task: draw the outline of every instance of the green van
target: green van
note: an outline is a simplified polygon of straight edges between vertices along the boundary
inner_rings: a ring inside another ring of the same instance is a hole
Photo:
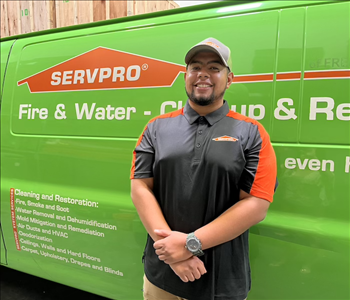
[[[184,55],[190,47],[208,37],[214,37],[231,47],[235,79],[225,96],[233,110],[259,120],[269,132],[277,156],[279,187],[266,219],[250,230],[252,284],[249,300],[350,299],[349,285],[350,223],[350,73],[349,26],[350,1],[227,1],[46,31],[1,39],[1,265],[114,299],[141,300],[143,268],[141,258],[147,236],[130,198],[130,170],[133,150],[139,135],[150,118],[182,107],[186,101],[183,76],[185,70]]]

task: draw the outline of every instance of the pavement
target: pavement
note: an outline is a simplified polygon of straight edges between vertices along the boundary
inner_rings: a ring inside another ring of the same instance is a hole
[[[106,298],[102,297],[76,289],[56,283],[34,276],[24,273],[2,266],[0,266],[0,300],[52,300],[73,299],[96,300],[109,300]]]

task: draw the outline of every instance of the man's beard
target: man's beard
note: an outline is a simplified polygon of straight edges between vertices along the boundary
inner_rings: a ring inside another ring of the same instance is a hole
[[[186,93],[190,101],[191,101],[201,106],[207,106],[213,103],[214,101],[223,97],[225,93],[225,90],[218,95],[216,96],[214,93],[214,92],[208,97],[196,97],[194,93],[194,88],[191,93],[190,95],[187,90],[186,88]]]

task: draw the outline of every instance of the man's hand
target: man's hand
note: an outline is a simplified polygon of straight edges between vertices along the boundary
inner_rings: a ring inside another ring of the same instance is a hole
[[[205,268],[204,263],[197,257],[193,256],[187,260],[172,264],[169,265],[177,276],[179,276],[182,281],[185,282],[191,281],[192,282],[197,279],[198,279],[207,272]]]
[[[163,261],[167,264],[172,264],[186,260],[192,256],[191,252],[185,248],[187,235],[183,233],[175,231],[165,230],[157,230],[153,231],[159,236],[163,238],[154,243],[155,252],[158,256],[159,259]]]

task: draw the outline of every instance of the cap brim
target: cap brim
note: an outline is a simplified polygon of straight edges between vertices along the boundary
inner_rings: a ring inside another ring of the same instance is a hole
[[[199,45],[195,46],[189,50],[185,57],[185,61],[186,65],[188,65],[193,57],[198,53],[202,51],[210,51],[215,53],[220,57],[222,62],[226,67],[230,68],[229,66],[225,60],[222,56],[220,52],[213,47],[208,45]]]

